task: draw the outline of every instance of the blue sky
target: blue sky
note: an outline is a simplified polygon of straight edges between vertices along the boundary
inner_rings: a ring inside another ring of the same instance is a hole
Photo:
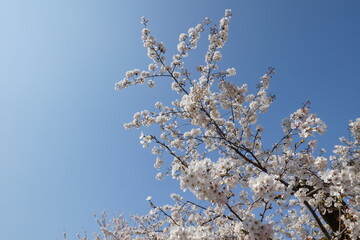
[[[134,112],[152,107],[158,98],[170,99],[173,94],[162,91],[169,86],[164,82],[159,88],[135,87],[118,92],[114,91],[114,83],[121,79],[126,71],[135,68],[145,69],[150,62],[140,40],[140,16],[146,16],[150,21],[150,27],[159,40],[164,41],[170,53],[176,50],[178,35],[198,23],[207,16],[215,22],[221,18],[226,7],[233,9],[233,18],[230,27],[230,40],[223,50],[223,68],[236,67],[238,84],[247,83],[253,88],[262,74],[272,65],[277,71],[270,89],[278,98],[263,119],[268,140],[281,133],[280,122],[307,100],[311,100],[313,110],[328,124],[328,133],[320,139],[319,145],[328,148],[328,154],[340,135],[347,135],[347,121],[360,116],[359,92],[360,88],[360,14],[360,2],[355,0],[343,1],[289,1],[283,0],[265,1],[119,1],[79,0],[75,1],[35,0],[27,1],[13,0],[0,2],[0,191],[0,230],[2,239],[35,239],[39,240],[62,239],[62,232],[67,231],[70,237],[86,228],[90,233],[98,229],[91,213],[106,210],[111,215],[139,213],[146,213],[150,208],[144,198],[152,194],[154,202],[161,204],[168,202],[168,194],[179,191],[177,183],[172,181],[157,182],[154,177],[156,171],[153,167],[154,157],[137,143],[140,130],[125,131],[122,124],[131,120]],[[203,35],[200,48],[192,55],[189,66],[202,63],[206,39]]]

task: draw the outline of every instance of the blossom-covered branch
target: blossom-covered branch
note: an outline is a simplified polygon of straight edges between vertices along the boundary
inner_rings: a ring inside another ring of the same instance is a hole
[[[155,168],[168,170],[157,173],[156,178],[161,180],[168,175],[179,181],[180,189],[191,191],[198,200],[207,203],[203,205],[184,200],[181,196],[172,193],[173,205],[157,206],[149,199],[152,208],[146,216],[133,216],[133,222],[124,224],[123,218],[113,218],[112,224],[100,223],[104,237],[99,236],[95,239],[294,239],[360,239],[360,149],[360,118],[349,123],[350,139],[340,138],[342,145],[335,146],[334,155],[325,158],[323,150],[317,151],[316,135],[326,133],[326,124],[315,114],[310,112],[310,103],[305,104],[281,122],[284,134],[270,146],[265,146],[262,137],[265,131],[258,121],[271,105],[275,98],[268,90],[275,71],[272,67],[261,77],[257,89],[254,93],[249,93],[247,85],[237,83],[235,68],[219,69],[219,63],[223,57],[221,51],[229,37],[229,27],[232,15],[230,10],[226,10],[225,15],[218,24],[212,24],[208,18],[179,36],[178,52],[174,54],[170,62],[166,57],[167,50],[164,43],[158,41],[151,33],[147,19],[142,18],[143,29],[142,34],[143,45],[148,50],[148,56],[152,61],[146,70],[135,69],[127,72],[125,78],[114,85],[116,90],[147,83],[153,89],[158,81],[165,78],[172,79],[171,88],[178,96],[168,105],[157,101],[154,110],[145,110],[135,113],[132,121],[124,125],[126,129],[147,127],[153,125],[159,126],[159,132],[140,135],[140,143],[156,156]],[[186,67],[185,60],[196,47],[207,27],[209,32],[208,39],[209,43],[205,56],[204,63],[192,68]]]

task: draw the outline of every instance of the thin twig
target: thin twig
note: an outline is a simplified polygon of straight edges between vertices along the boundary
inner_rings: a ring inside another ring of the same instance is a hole
[[[233,214],[234,214],[242,223],[243,219],[241,219],[239,215],[234,211],[228,203],[226,203],[226,205]]]

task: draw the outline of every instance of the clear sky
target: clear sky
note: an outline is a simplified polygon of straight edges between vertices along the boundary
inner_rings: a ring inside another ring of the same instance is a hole
[[[290,1],[286,0],[240,1],[193,1],[147,0],[137,1],[105,0],[13,0],[0,2],[0,204],[0,239],[16,239],[39,240],[62,239],[62,232],[67,231],[69,237],[87,228],[90,233],[98,229],[91,213],[106,210],[111,215],[138,213],[146,213],[150,208],[145,199],[150,194],[159,205],[168,202],[169,194],[178,191],[178,183],[170,181],[157,182],[154,177],[156,171],[153,167],[154,157],[138,143],[139,130],[125,131],[122,124],[131,121],[134,112],[151,107],[160,98],[168,98],[172,96],[162,90],[170,85],[163,84],[159,88],[135,87],[118,92],[114,91],[114,83],[121,79],[126,71],[135,68],[145,69],[150,62],[142,45],[140,37],[141,26],[140,21],[142,15],[151,20],[149,26],[160,41],[164,41],[170,53],[176,50],[178,35],[198,23],[207,16],[215,22],[221,18],[226,8],[233,9],[233,18],[230,27],[230,40],[223,50],[223,67],[236,67],[238,84],[247,83],[253,87],[270,65],[278,70],[270,89],[278,98],[263,119],[268,139],[281,132],[280,122],[307,100],[312,100],[312,110],[328,124],[328,133],[320,139],[319,146],[325,146],[331,153],[331,147],[338,142],[338,136],[347,135],[347,121],[360,116],[360,46],[360,0],[338,1],[321,0]],[[203,47],[193,53],[195,63],[203,63]],[[206,45],[206,38],[203,34],[202,46]]]

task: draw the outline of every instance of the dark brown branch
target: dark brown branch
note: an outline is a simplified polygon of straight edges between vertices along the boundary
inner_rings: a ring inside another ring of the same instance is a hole
[[[185,162],[170,149],[169,146],[168,146],[164,143],[160,142],[155,136],[151,135],[151,136],[156,142],[157,143],[164,147],[169,151],[170,155],[174,156],[176,159],[180,161],[183,166],[188,167],[187,163]]]
[[[172,220],[175,225],[179,226],[175,220],[167,213],[161,208],[154,205],[150,199],[149,201],[150,205],[152,208],[159,209],[164,215]]]
[[[231,207],[227,202],[226,205],[233,214],[242,222],[243,221],[240,217]]]
[[[328,232],[324,226],[314,210],[312,208],[308,201],[305,200],[304,202],[305,206],[306,206],[313,216],[314,218],[321,230],[328,240],[332,239],[331,238],[330,234]]]

